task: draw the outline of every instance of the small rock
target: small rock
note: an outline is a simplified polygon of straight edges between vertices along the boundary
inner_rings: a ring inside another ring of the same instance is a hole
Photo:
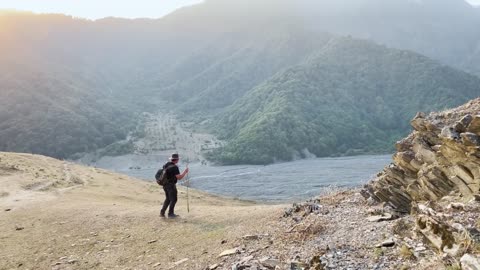
[[[465,124],[464,126],[461,122],[457,121],[454,125],[455,126],[453,126],[456,131],[460,133],[462,133],[466,131],[466,129]]]
[[[460,210],[464,210],[465,206],[464,204],[460,203],[450,203],[447,208],[450,209]]]
[[[455,257],[459,256],[461,251],[461,246],[457,244],[453,244],[451,248],[450,248],[446,246],[443,248],[443,252],[452,256]]]
[[[465,127],[469,126],[473,119],[473,116],[469,114],[468,114],[463,117],[458,122],[464,126]]]
[[[24,227],[19,226],[15,226],[15,230],[18,231],[24,230]]]
[[[161,263],[157,263],[153,265],[153,267],[157,267],[161,265]]]
[[[10,210],[12,209],[8,208],[4,210],[7,212],[12,211]]]
[[[459,232],[463,232],[465,230],[464,226],[458,223],[454,223],[450,226],[453,228],[457,231]]]
[[[387,213],[386,213],[382,215],[371,216],[366,219],[371,222],[376,222],[392,220],[393,216],[391,214]]]
[[[219,254],[218,257],[221,257],[233,255],[241,252],[240,251],[238,248],[235,248],[233,249],[226,250]]]
[[[246,235],[242,237],[245,240],[257,240],[264,237],[268,237],[270,235],[266,234],[262,234],[264,235]]]
[[[282,263],[279,260],[267,258],[264,258],[259,261],[261,265],[265,267],[270,269],[274,269]]]
[[[461,136],[463,143],[468,146],[480,146],[480,136],[470,132],[465,132],[467,133],[462,133]]]
[[[306,263],[295,261],[294,261],[290,263],[290,270],[305,270],[309,267]]]
[[[422,252],[428,249],[424,248],[426,247],[420,246],[418,247],[416,247],[415,250],[417,252]]]
[[[219,265],[217,264],[215,264],[210,266],[209,265],[208,270],[213,270],[217,269]]]
[[[477,257],[470,254],[464,254],[460,260],[462,267],[462,269],[467,270],[476,270],[480,269],[480,259]]]
[[[152,240],[148,241],[148,244],[151,244],[156,242],[159,240]]]
[[[453,127],[449,126],[445,126],[442,130],[440,136],[445,138],[453,140],[457,140],[460,139],[460,135]]]
[[[67,263],[72,264],[76,263],[77,262],[79,261],[75,259],[70,259],[72,260],[68,260]]]
[[[188,261],[190,259],[187,258],[185,258],[181,260],[174,263],[175,267],[176,266],[180,265]]]
[[[474,197],[475,201],[480,202],[480,194],[475,194]]]
[[[417,112],[414,118],[415,119],[423,119],[425,118],[427,114],[424,112]]]
[[[431,147],[433,151],[434,150],[436,152],[440,151],[441,147],[441,145],[435,145]]]
[[[240,264],[244,264],[247,263],[255,257],[251,255],[250,256],[244,257],[240,262]]]
[[[259,238],[259,236],[257,235],[246,235],[242,237],[244,240],[258,240]]]
[[[294,210],[290,208],[290,209],[285,210],[283,217],[286,218],[286,217],[290,217],[292,215],[293,211]]]
[[[303,220],[302,219],[301,217],[294,217],[292,219],[296,222],[298,223]]]
[[[465,229],[467,230],[470,237],[474,242],[479,243],[480,243],[480,230],[477,229],[473,227],[471,228]]]
[[[391,247],[395,246],[395,241],[392,239],[388,239],[382,242],[382,243],[377,245],[376,247]]]
[[[474,116],[468,126],[467,131],[475,134],[480,135],[480,115],[475,115],[477,116]]]

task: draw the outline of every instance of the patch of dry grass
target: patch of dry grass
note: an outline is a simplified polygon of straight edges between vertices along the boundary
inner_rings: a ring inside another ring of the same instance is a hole
[[[401,218],[394,223],[393,230],[394,234],[398,235],[402,237],[411,237],[411,235],[413,231],[414,224],[411,224],[414,222],[409,222],[407,219]]]
[[[298,223],[293,225],[286,231],[287,237],[290,241],[299,242],[305,241],[322,233],[326,230],[325,223],[326,225],[326,221],[321,218],[317,216],[310,215],[305,219]]]
[[[321,193],[326,194],[319,199],[321,204],[330,205],[337,205],[341,202],[345,200],[347,198],[351,197],[354,192],[355,191],[341,189],[339,188],[331,187],[329,188],[325,188],[325,193],[323,192]]]
[[[401,245],[403,246],[399,249],[399,255],[403,258],[409,260],[414,260],[415,258],[414,254],[413,253],[410,248],[405,245]]]
[[[382,248],[380,247],[376,247],[378,248],[375,248],[373,252],[374,258],[378,260],[379,258],[380,260],[380,257],[384,256],[384,252]]]
[[[455,264],[446,266],[446,268],[444,269],[449,270],[462,270],[462,267],[457,263]]]

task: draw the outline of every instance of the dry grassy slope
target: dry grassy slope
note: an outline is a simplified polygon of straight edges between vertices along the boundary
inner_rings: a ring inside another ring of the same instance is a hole
[[[186,212],[186,192],[181,187],[177,212],[183,219],[172,221],[158,218],[159,207],[164,198],[163,193],[156,184],[139,181],[125,176],[94,168],[85,167],[41,156],[0,152],[0,259],[0,269],[20,268],[25,269],[90,269],[94,268],[145,269],[168,269],[184,258],[190,259],[175,269],[203,269],[207,266],[220,261],[216,256],[223,250],[237,246],[240,237],[246,234],[267,233],[273,229],[271,225],[280,214],[282,206],[264,206],[216,197],[196,191],[190,192],[191,212]]]

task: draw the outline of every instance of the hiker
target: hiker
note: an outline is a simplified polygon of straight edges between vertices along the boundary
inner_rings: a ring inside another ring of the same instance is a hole
[[[163,169],[165,170],[167,181],[163,186],[165,193],[166,198],[164,202],[163,206],[160,212],[160,217],[165,217],[165,213],[168,207],[169,209],[168,214],[168,218],[174,218],[178,217],[174,212],[175,205],[177,201],[177,191],[176,184],[178,180],[182,180],[187,174],[189,171],[188,166],[180,175],[180,170],[176,164],[179,162],[179,154],[172,154],[169,159],[170,161],[163,165]]]

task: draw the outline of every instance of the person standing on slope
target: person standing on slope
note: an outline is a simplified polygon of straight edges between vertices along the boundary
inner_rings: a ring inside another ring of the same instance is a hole
[[[165,217],[165,213],[168,207],[168,218],[174,218],[178,217],[174,212],[175,205],[177,201],[177,191],[176,184],[178,180],[182,180],[189,172],[188,166],[181,174],[177,164],[179,161],[179,154],[172,154],[169,160],[171,160],[162,166],[165,171],[168,181],[163,187],[165,194],[166,198],[163,204],[163,206],[160,212],[160,217]]]

